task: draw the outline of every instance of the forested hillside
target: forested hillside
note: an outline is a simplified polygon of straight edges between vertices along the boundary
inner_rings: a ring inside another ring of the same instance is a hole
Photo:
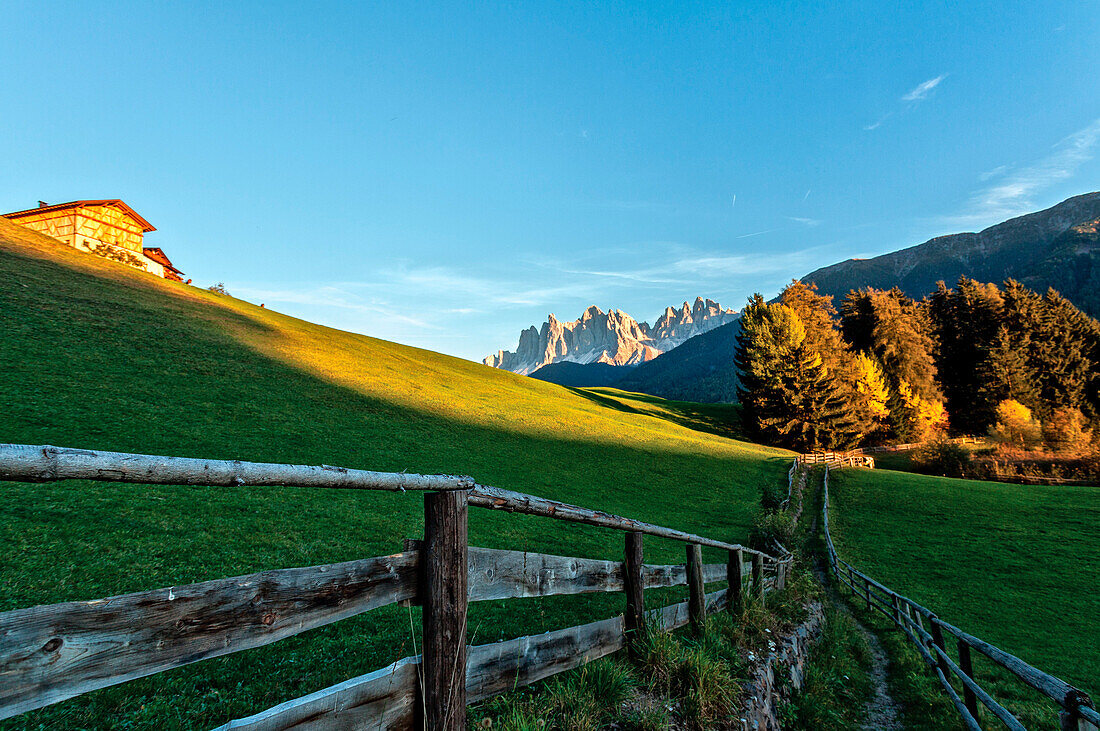
[[[821,294],[834,296],[838,302],[851,290],[869,287],[888,290],[897,287],[910,297],[917,299],[934,290],[938,281],[955,282],[962,276],[981,281],[996,282],[1015,279],[1025,286],[1041,293],[1052,287],[1088,314],[1100,317],[1100,240],[1097,233],[1100,222],[1100,191],[1070,198],[1048,209],[1009,220],[976,233],[963,233],[938,237],[922,244],[868,259],[852,259],[819,269],[802,278],[803,282],[816,284]]]

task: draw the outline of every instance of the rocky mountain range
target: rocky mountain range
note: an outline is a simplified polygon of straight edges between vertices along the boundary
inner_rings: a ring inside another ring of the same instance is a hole
[[[523,374],[530,374],[542,367],[553,363],[566,362],[581,364],[599,363],[615,366],[631,366],[652,360],[695,336],[730,322],[738,316],[735,310],[723,308],[714,300],[697,298],[692,306],[685,301],[679,309],[668,307],[652,327],[646,322],[638,322],[628,314],[618,309],[605,312],[595,305],[588,307],[579,319],[567,322],[559,321],[552,313],[539,329],[533,326],[521,332],[516,351],[499,351],[483,360],[486,365]]]

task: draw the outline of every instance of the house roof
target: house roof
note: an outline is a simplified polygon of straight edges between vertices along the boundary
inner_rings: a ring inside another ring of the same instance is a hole
[[[143,232],[149,232],[157,230],[148,221],[138,214],[128,205],[120,199],[103,199],[99,200],[81,200],[43,206],[2,215],[6,218],[13,219],[34,214],[83,206],[112,206],[120,209],[135,220],[142,228]]]
[[[160,247],[143,247],[143,254],[148,258],[160,264],[166,268],[181,275],[183,273],[174,266]]]

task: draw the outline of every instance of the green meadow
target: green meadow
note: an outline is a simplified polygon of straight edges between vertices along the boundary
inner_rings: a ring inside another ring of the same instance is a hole
[[[1100,487],[1030,486],[940,478],[885,470],[841,470],[830,473],[830,519],[835,545],[840,556],[895,590],[928,607],[949,622],[1093,694],[1100,692],[1100,594],[1096,589],[1097,568],[1100,564]],[[1022,686],[998,681],[1003,692],[1015,694]],[[1024,705],[1036,696],[1025,690],[1016,699]],[[984,661],[974,660],[980,670]]]
[[[0,441],[213,458],[337,465],[387,471],[470,474],[485,484],[551,497],[732,541],[745,541],[762,483],[784,481],[790,454],[736,440],[735,408],[669,402],[613,390],[572,390],[423,350],[314,325],[248,303],[153,277],[73,250],[0,219]],[[402,539],[422,532],[422,496],[333,490],[166,487],[70,482],[44,485],[0,483],[0,611],[68,600],[83,600],[276,568],[335,562],[400,551]],[[263,648],[200,663],[83,696],[0,724],[3,729],[88,728],[205,729],[349,678],[414,653],[416,610],[389,607]],[[470,516],[471,542],[485,546],[604,558],[622,556],[621,533],[473,509]],[[482,602],[470,611],[471,642],[482,643],[612,616],[623,609],[620,595]],[[647,538],[648,562],[683,562],[683,545]],[[671,594],[653,591],[652,602],[671,601]]]

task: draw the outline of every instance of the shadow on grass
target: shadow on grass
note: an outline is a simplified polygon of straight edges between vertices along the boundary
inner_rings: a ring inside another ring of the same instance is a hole
[[[280,351],[284,316],[241,312],[249,306],[107,267],[104,274],[0,248],[0,441],[260,461],[333,464],[381,470],[472,474],[482,482],[557,498],[727,540],[745,538],[761,480],[782,480],[786,460],[763,450],[647,428],[648,420],[612,420],[649,411],[597,402],[609,415],[562,402],[586,420],[580,427],[552,428],[536,420],[528,433],[520,419],[495,427],[488,401],[516,394],[533,400],[554,395],[485,369],[493,389],[476,405],[478,419],[455,419],[469,395],[462,390],[482,374],[480,366],[317,328],[316,336],[344,349],[362,347],[366,365],[381,356],[408,364],[405,372],[378,370],[379,379],[434,380],[420,407],[372,395],[319,376]],[[239,489],[65,483],[54,485],[4,484],[0,499],[0,609],[99,597],[274,568],[340,561],[400,551],[401,539],[422,533],[421,496],[285,488]],[[205,662],[96,693],[0,724],[0,728],[207,728],[381,666],[411,652],[411,612],[388,608],[255,651]],[[479,545],[604,558],[622,556],[622,536],[612,531],[476,510],[471,515],[471,539]],[[609,595],[482,603],[471,610],[470,631],[479,643],[609,617],[621,610],[621,596]],[[646,540],[647,561],[683,562],[682,545]],[[434,410],[432,400],[450,392],[452,403]]]

